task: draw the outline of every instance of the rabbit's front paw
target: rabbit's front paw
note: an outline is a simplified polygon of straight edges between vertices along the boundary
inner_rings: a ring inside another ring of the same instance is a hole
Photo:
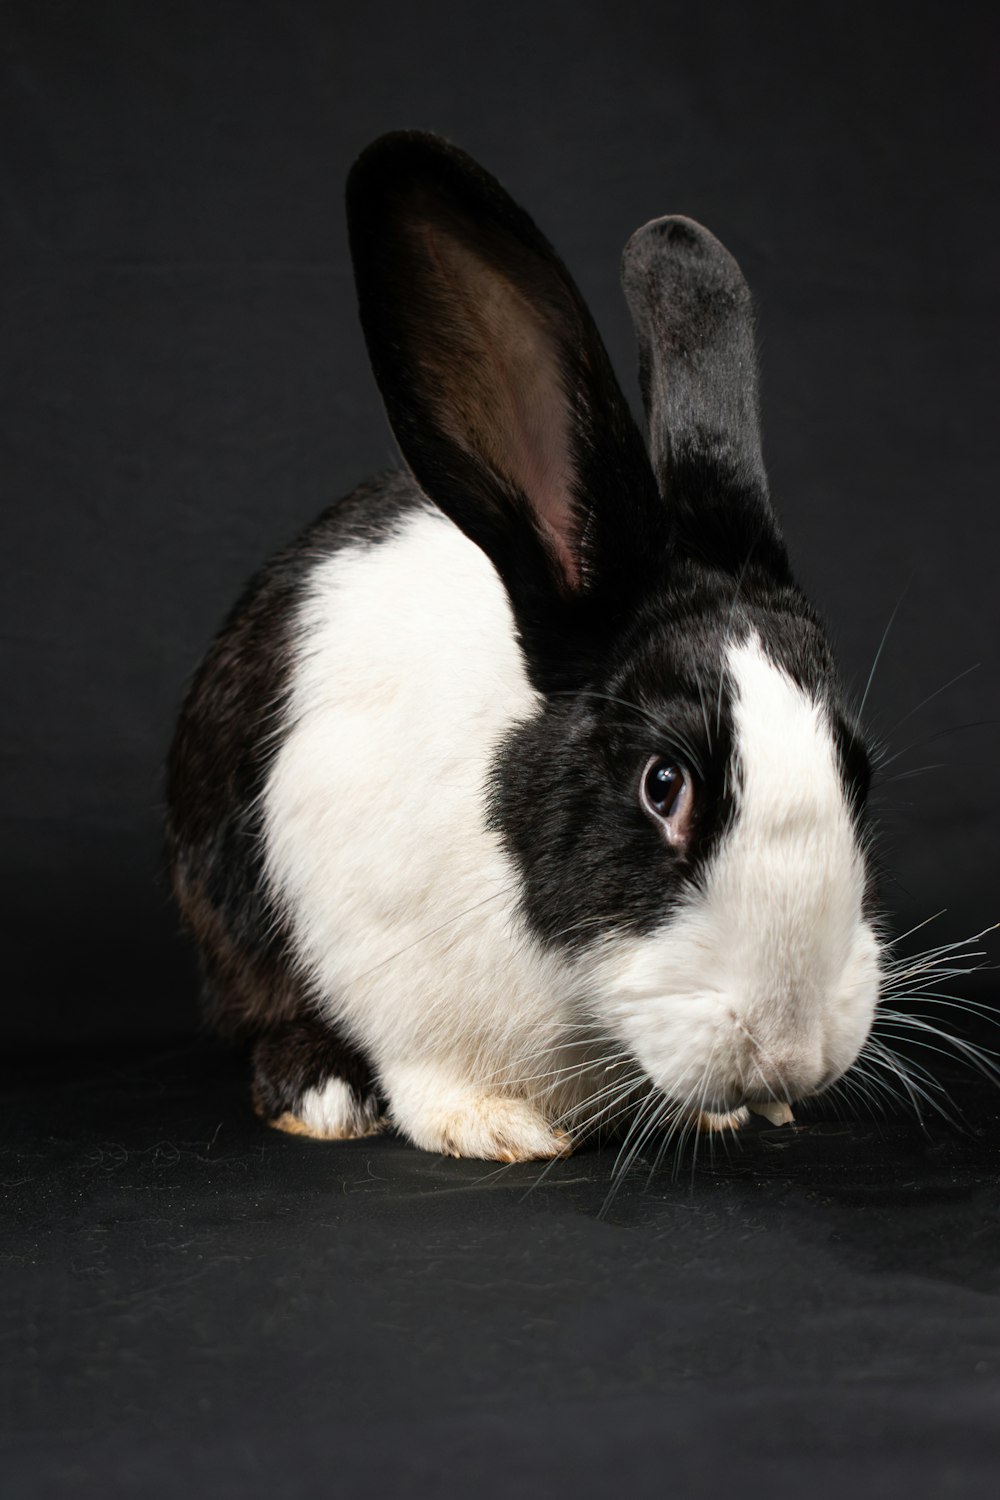
[[[422,1149],[456,1157],[464,1157],[508,1163],[547,1159],[569,1155],[575,1145],[570,1135],[552,1124],[537,1107],[526,1100],[482,1091],[472,1086],[458,1087],[422,1070],[408,1069],[383,1078],[391,1099],[392,1118],[399,1129]]]
[[[569,1155],[574,1144],[568,1133],[552,1126],[537,1109],[526,1101],[500,1096],[482,1095],[471,1099],[461,1108],[449,1110],[432,1123],[433,1149],[454,1157],[472,1157],[509,1163],[552,1158]]]

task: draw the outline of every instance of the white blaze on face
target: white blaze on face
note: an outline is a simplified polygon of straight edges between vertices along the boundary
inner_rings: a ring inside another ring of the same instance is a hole
[[[706,870],[703,886],[653,937],[623,943],[606,957],[603,977],[611,989],[616,1023],[654,1081],[672,1095],[721,1109],[747,1097],[801,1097],[837,1077],[854,1060],[870,1028],[878,986],[878,944],[862,913],[864,865],[838,767],[837,752],[826,711],[767,657],[758,637],[729,645],[727,668],[733,695],[735,752],[737,757],[736,818]]]

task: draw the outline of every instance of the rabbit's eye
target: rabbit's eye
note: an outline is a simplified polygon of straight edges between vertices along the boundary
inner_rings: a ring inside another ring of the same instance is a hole
[[[669,841],[678,844],[685,842],[690,829],[693,800],[693,794],[690,780],[682,767],[662,757],[654,757],[646,764],[641,783],[641,801],[644,809],[653,820],[661,825]]]
[[[643,785],[644,797],[650,809],[657,817],[670,817],[683,793],[685,782],[684,774],[679,767],[655,757],[646,768]]]

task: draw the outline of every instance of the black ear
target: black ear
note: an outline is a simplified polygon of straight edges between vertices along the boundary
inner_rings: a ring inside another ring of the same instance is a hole
[[[622,280],[639,341],[640,380],[649,428],[652,461],[661,493],[670,506],[681,542],[719,566],[735,572],[746,566],[748,559],[786,577],[787,559],[771,506],[761,449],[752,303],[749,290],[735,259],[703,226],[677,215],[651,221],[632,236],[623,253]]]
[[[372,363],[400,449],[422,488],[492,559],[511,596],[522,634],[534,632],[539,651],[553,649],[541,636],[557,632],[568,650],[581,616],[597,618],[598,602],[624,588],[666,544],[666,521],[643,444],[591,316],[567,271],[534,224],[493,178],[466,155],[437,137],[406,131],[382,137],[364,152],[351,171],[347,189],[348,222],[361,319]]]

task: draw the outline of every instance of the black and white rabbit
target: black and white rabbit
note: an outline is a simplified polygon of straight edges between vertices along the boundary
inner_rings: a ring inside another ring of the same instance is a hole
[[[750,297],[736,262],[702,226],[675,216],[647,223],[624,251],[624,285],[638,335],[650,448],[648,455],[581,294],[539,230],[489,174],[437,137],[401,132],[378,139],[352,168],[346,201],[361,320],[391,425],[410,471],[373,480],[332,508],[250,583],[189,689],[170,758],[169,837],[175,892],[201,950],[209,1010],[219,1027],[254,1039],[255,1107],[280,1128],[331,1139],[363,1135],[389,1122],[424,1149],[503,1161],[556,1156],[594,1125],[636,1108],[723,1123],[748,1105],[774,1113],[836,1080],[857,1057],[872,1024],[881,971],[864,822],[869,762],[818,619],[795,584],[769,500],[760,447]]]

